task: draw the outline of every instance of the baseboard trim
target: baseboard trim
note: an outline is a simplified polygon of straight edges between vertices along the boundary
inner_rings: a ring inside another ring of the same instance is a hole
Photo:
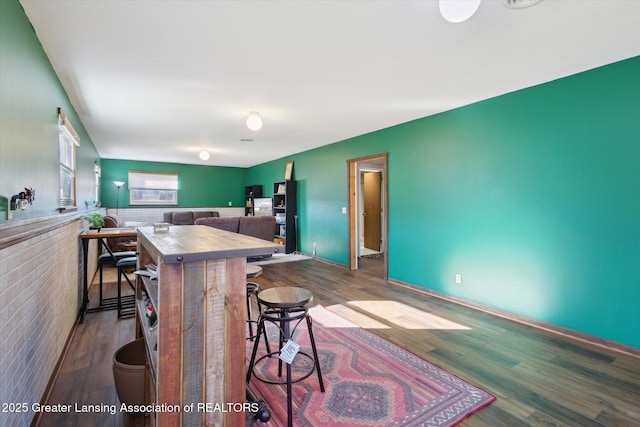
[[[62,368],[64,362],[68,354],[72,340],[76,333],[79,323],[79,316],[71,330],[68,336],[60,356],[49,379],[46,387],[40,400],[40,404],[43,405],[47,404],[51,395],[53,388]],[[39,426],[43,412],[38,410],[32,419],[30,427],[35,427]]]
[[[557,325],[489,306],[446,294],[426,288],[394,279],[388,279],[388,283],[393,285],[405,287],[427,295],[483,312],[512,321],[530,326],[585,343],[605,348],[636,357],[640,357],[640,348],[613,341]]]
[[[313,260],[327,264],[344,269],[348,269],[348,266],[341,264],[337,262],[326,259],[311,255],[307,254],[304,254],[310,256],[311,256]]]

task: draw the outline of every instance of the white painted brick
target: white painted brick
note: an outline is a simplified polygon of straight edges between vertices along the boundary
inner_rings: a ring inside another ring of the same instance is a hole
[[[30,404],[40,400],[78,314],[81,277],[79,242],[78,236],[81,231],[81,221],[79,220],[0,250],[0,296],[2,303],[0,310],[0,325],[4,335],[0,343],[0,382],[4,385],[0,389],[0,402],[26,402]],[[2,414],[0,424],[10,426],[21,426],[30,424],[33,413],[21,414]]]

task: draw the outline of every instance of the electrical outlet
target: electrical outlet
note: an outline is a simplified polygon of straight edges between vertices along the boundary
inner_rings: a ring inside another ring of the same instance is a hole
[[[455,277],[455,281],[457,284],[461,284],[462,283],[462,279],[461,274],[456,274]]]
[[[313,251],[312,253],[314,258],[316,255],[317,245],[315,241],[313,244]]]

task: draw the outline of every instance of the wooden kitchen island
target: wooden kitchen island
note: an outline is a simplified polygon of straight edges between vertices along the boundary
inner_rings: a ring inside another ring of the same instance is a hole
[[[154,231],[154,227],[142,227],[138,229],[138,270],[156,269],[157,280],[138,274],[136,282],[136,335],[145,339],[147,355],[147,383],[145,400],[148,405],[154,405],[150,422],[151,426],[244,426],[245,415],[240,406],[245,402],[246,294],[246,258],[276,253],[279,247],[274,243],[201,225],[172,226],[167,229]],[[150,300],[158,320],[154,325],[147,314],[147,305]]]

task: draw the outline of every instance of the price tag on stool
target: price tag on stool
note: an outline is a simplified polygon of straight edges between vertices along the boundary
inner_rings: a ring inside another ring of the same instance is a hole
[[[288,364],[291,364],[299,350],[300,345],[291,340],[288,340],[284,345],[281,350],[279,358]]]

